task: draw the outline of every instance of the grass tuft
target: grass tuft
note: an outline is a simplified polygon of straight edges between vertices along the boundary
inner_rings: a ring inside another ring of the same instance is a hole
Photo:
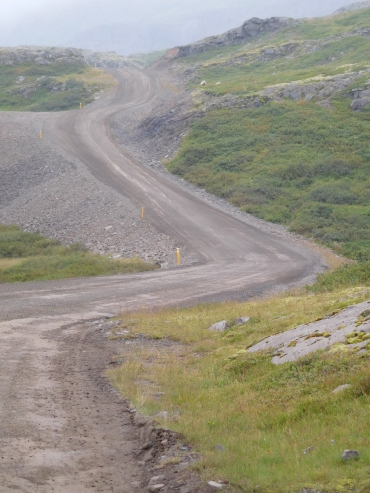
[[[58,279],[116,274],[132,273],[156,269],[154,265],[146,263],[139,258],[125,259],[112,259],[89,252],[86,248],[78,244],[65,246],[56,240],[46,238],[37,233],[29,233],[22,231],[16,226],[0,225],[0,283],[9,283]]]

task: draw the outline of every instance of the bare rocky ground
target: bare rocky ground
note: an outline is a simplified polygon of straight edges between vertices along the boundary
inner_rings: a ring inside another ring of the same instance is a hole
[[[192,264],[198,260],[187,252],[185,247],[178,245],[165,234],[157,230],[146,221],[141,219],[141,209],[126,198],[100,183],[78,163],[74,163],[56,152],[47,143],[47,119],[44,114],[2,112],[0,116],[1,175],[0,190],[0,222],[7,224],[16,224],[31,232],[37,231],[48,237],[56,238],[65,244],[82,243],[94,252],[126,257],[139,256],[145,260],[170,266],[176,263],[176,247],[182,247],[182,264]],[[41,127],[44,132],[44,139],[38,138]]]

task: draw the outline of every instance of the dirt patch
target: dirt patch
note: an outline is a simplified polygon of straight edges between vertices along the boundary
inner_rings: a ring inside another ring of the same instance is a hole
[[[104,318],[94,322],[60,324],[53,321],[28,319],[0,323],[0,329],[2,340],[0,378],[2,389],[2,399],[0,405],[0,417],[2,424],[0,432],[0,488],[1,492],[25,491],[32,493],[81,493],[94,491],[105,493],[128,493],[145,490],[152,476],[163,476],[163,492],[196,492],[201,483],[195,474],[187,469],[189,459],[182,460],[187,466],[169,463],[158,472],[156,467],[164,449],[163,441],[167,439],[170,446],[181,447],[178,437],[167,430],[152,429],[150,439],[153,446],[143,447],[143,430],[149,431],[146,420],[143,424],[129,407],[110,386],[104,375],[106,368],[117,363],[114,357],[123,341],[109,341],[105,334],[115,324]],[[143,463],[143,456],[153,449],[152,458]]]

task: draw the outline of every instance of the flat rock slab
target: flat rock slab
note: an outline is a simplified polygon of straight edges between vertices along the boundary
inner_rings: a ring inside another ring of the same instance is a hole
[[[339,312],[329,315],[318,321],[302,325],[282,333],[267,338],[247,350],[250,352],[256,352],[269,349],[277,350],[272,359],[272,363],[279,364],[296,360],[318,350],[324,350],[336,343],[344,342],[346,335],[354,331],[361,331],[370,332],[370,319],[357,328],[358,317],[366,310],[370,308],[370,300],[365,302],[345,308]],[[366,345],[368,341],[352,345],[349,347],[360,347]]]
[[[218,322],[209,327],[209,330],[214,331],[224,332],[227,328],[227,321],[225,320]]]

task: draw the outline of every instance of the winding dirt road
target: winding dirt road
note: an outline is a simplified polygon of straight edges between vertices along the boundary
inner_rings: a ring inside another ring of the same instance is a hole
[[[115,492],[135,491],[135,484],[140,482],[140,469],[132,458],[135,436],[122,405],[110,393],[100,376],[112,350],[102,341],[100,352],[93,343],[94,328],[82,321],[141,307],[156,307],[173,304],[190,304],[198,301],[245,298],[274,289],[291,286],[304,281],[320,268],[322,260],[318,254],[287,238],[279,238],[227,214],[216,206],[203,201],[184,188],[143,165],[115,143],[110,134],[108,122],[118,112],[129,110],[143,111],[147,103],[157,96],[159,86],[156,77],[138,70],[126,69],[117,73],[119,84],[115,98],[107,107],[55,114],[47,117],[50,138],[55,147],[84,164],[96,178],[146,208],[146,220],[196,253],[202,262],[196,266],[131,275],[9,285],[0,285],[0,379],[1,387],[0,418],[2,425],[0,432],[0,491],[81,493],[87,491]]]

